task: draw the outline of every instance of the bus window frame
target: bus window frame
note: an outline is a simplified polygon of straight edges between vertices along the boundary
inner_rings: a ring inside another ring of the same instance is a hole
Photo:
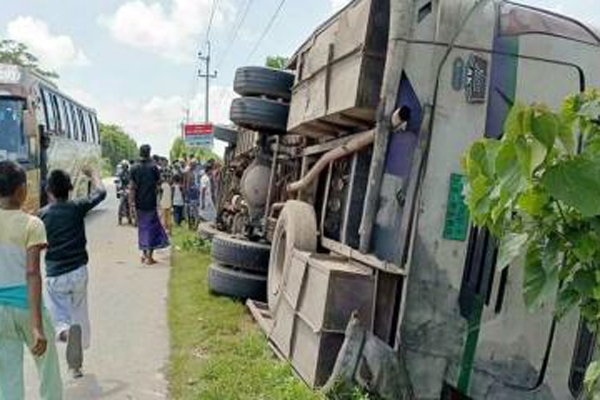
[[[91,143],[95,143],[95,138],[92,126],[91,127],[91,122],[89,118],[90,117],[90,113],[86,110],[82,110],[82,113],[85,126],[88,133],[87,138],[88,136],[88,142]]]
[[[73,131],[73,140],[78,141],[82,140],[81,139],[81,133],[79,125],[77,121],[77,114],[75,105],[73,103],[69,102],[69,107],[71,114],[72,125]]]
[[[56,119],[52,107],[49,107],[49,103],[52,103],[51,99],[50,94],[45,88],[41,88],[42,98],[43,107],[45,116],[46,128],[49,132],[53,132],[55,129],[55,125]]]
[[[80,124],[80,131],[81,135],[80,137],[82,142],[87,143],[88,141],[88,137],[84,121],[82,109],[78,107],[76,109],[78,115],[78,119]]]
[[[71,116],[69,112],[69,102],[65,98],[61,98],[61,102],[66,121],[65,120],[66,126],[66,134],[68,139],[73,139],[72,125],[71,122]]]
[[[99,134],[97,128],[95,124],[94,117],[93,113],[88,113],[88,114],[90,125],[94,135],[94,143],[97,144],[99,143]]]
[[[56,101],[59,113],[60,119],[60,135],[65,137],[68,138],[69,134],[68,134],[66,117],[64,107],[64,98],[58,95],[56,95]]]
[[[97,144],[101,145],[102,139],[101,141],[100,129],[98,121],[96,114],[92,114],[93,118],[93,122],[95,131],[97,132]]]
[[[58,96],[54,93],[50,92],[52,106],[55,117],[56,122],[55,123],[55,134],[59,136],[62,136],[62,122],[59,109],[58,102]]]

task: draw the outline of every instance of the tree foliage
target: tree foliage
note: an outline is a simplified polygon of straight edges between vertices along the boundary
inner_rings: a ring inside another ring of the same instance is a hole
[[[171,148],[170,154],[170,158],[172,161],[184,159],[189,158],[194,158],[199,161],[216,160],[220,160],[220,158],[217,154],[210,150],[205,148],[193,147],[187,146],[185,142],[182,138],[178,137],[174,141]]]
[[[100,131],[102,146],[102,157],[107,160],[112,169],[116,168],[117,164],[123,160],[130,160],[138,157],[138,146],[135,140],[123,131],[119,126],[115,125],[100,124]]]
[[[289,59],[287,57],[279,56],[268,56],[266,62],[266,66],[270,68],[282,70],[286,69],[287,65]]]
[[[498,268],[505,268],[524,252],[524,299],[530,310],[544,302],[554,304],[556,318],[560,319],[577,306],[589,327],[596,330],[600,321],[600,207],[600,91],[592,91],[568,97],[559,112],[554,112],[544,105],[535,104],[529,107],[516,104],[507,119],[503,138],[499,140],[484,139],[474,143],[464,157],[463,164],[467,177],[467,202],[475,224],[488,229],[501,241]],[[598,388],[600,365],[594,362],[587,371],[586,386],[590,397]]]
[[[0,40],[0,63],[17,65],[28,68],[40,75],[47,78],[58,78],[59,76],[56,72],[44,70],[40,65],[39,59],[28,50],[27,46],[21,43],[11,40],[3,39],[5,40]]]

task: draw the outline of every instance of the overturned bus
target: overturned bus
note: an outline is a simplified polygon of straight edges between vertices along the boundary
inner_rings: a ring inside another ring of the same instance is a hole
[[[504,122],[513,104],[538,102],[557,109],[566,96],[600,85],[600,38],[593,29],[565,16],[508,1],[492,0],[355,0],[315,31],[289,62],[290,73],[259,68],[241,68],[236,77],[236,90],[243,96],[232,103],[232,120],[245,130],[231,141],[229,167],[238,182],[221,192],[220,211],[237,223],[220,223],[214,250],[213,291],[246,297],[267,297],[262,325],[273,344],[307,382],[319,387],[331,372],[343,339],[343,327],[354,310],[365,325],[395,351],[406,368],[405,383],[415,399],[576,399],[582,397],[584,373],[593,356],[595,336],[584,327],[575,311],[559,323],[553,318],[554,304],[550,301],[532,314],[526,310],[522,294],[523,266],[518,261],[504,270],[496,269],[497,245],[489,233],[471,225],[463,197],[462,155],[472,142],[483,137],[501,139]],[[237,289],[252,286],[250,292]]]

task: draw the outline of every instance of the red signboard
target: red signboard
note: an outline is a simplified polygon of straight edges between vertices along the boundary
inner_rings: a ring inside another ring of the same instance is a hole
[[[184,127],[184,133],[186,137],[194,137],[199,136],[212,135],[213,131],[213,124],[185,124]]]

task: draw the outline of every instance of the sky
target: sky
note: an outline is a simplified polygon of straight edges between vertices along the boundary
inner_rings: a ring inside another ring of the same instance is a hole
[[[346,4],[349,0],[287,0],[267,34],[262,36],[281,0],[19,0],[3,4],[0,16],[0,36],[23,42],[39,57],[44,67],[60,73],[58,84],[62,90],[87,106],[95,108],[101,122],[118,124],[141,144],[149,142],[159,154],[167,155],[172,142],[180,133],[180,126],[189,107],[191,121],[204,121],[204,84],[196,76],[198,65],[197,54],[201,51],[206,54],[206,37],[212,42],[212,70],[218,72],[218,77],[211,82],[211,120],[216,123],[228,123],[229,105],[234,96],[232,85],[235,68],[247,65],[263,65],[268,55],[291,56],[317,26]],[[600,26],[600,12],[596,0],[525,0],[521,2],[560,12]],[[224,144],[218,143],[216,151],[221,152]]]

